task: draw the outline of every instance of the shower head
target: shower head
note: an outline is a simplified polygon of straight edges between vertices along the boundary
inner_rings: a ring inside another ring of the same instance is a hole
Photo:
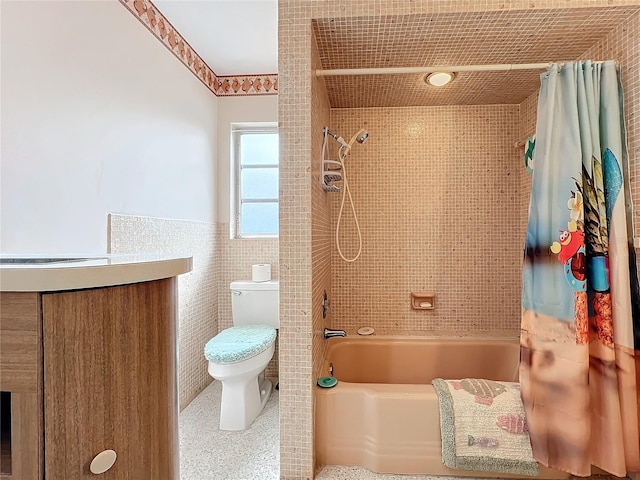
[[[360,144],[364,144],[368,140],[369,136],[368,130],[361,129],[347,142],[340,136],[329,131],[327,127],[325,127],[324,130],[325,135],[329,135],[333,137],[340,145],[340,154],[343,161],[349,153],[351,148],[355,142]]]
[[[350,140],[347,144],[340,147],[341,156],[342,160],[345,160],[347,156],[350,152],[351,148],[355,142],[362,144],[366,142],[370,134],[364,129],[360,129]]]
[[[361,129],[354,136],[349,143],[350,147],[352,145],[354,140],[360,144],[364,144],[368,139],[369,135],[368,131]]]

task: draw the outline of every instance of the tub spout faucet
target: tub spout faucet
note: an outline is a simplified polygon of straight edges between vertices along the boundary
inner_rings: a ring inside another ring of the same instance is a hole
[[[331,338],[334,337],[346,337],[346,332],[343,330],[338,330],[334,329],[324,328],[324,330],[323,334],[325,339]]]

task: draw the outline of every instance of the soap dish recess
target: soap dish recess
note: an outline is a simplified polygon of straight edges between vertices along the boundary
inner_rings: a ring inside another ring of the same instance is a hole
[[[359,329],[358,329],[357,333],[362,336],[368,336],[374,334],[375,330],[371,327],[363,327]]]
[[[435,293],[431,291],[418,291],[414,292],[411,292],[411,307],[416,310],[433,310],[435,307]]]

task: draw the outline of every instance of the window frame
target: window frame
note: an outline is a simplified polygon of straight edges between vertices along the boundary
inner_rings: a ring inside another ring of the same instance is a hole
[[[242,233],[242,207],[243,203],[251,204],[262,203],[276,204],[279,213],[279,186],[278,189],[278,196],[274,198],[246,199],[242,198],[241,184],[242,172],[243,169],[255,169],[276,168],[279,176],[280,169],[279,158],[277,164],[271,164],[247,166],[242,167],[241,160],[241,139],[244,134],[279,134],[277,122],[265,122],[264,123],[236,124],[231,124],[231,151],[232,175],[231,188],[232,192],[231,197],[231,218],[233,218],[233,222],[231,222],[231,239],[256,239],[279,238],[279,224],[277,233],[250,233],[252,234]]]

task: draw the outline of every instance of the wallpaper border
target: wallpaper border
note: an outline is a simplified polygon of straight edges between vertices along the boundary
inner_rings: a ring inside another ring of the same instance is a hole
[[[278,95],[278,74],[265,74],[218,76],[197,53],[150,0],[119,0],[132,14],[216,96],[231,96]]]

